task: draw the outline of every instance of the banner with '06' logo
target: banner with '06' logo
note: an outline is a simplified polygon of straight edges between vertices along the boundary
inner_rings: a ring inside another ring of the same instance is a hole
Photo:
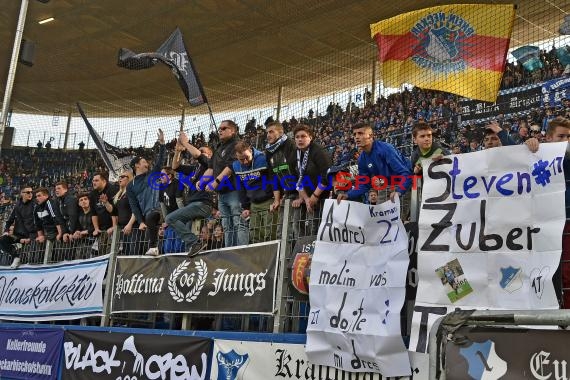
[[[118,258],[114,277],[112,313],[141,311],[187,313],[248,313],[269,314],[273,312],[275,301],[274,295],[279,241],[266,243],[254,244],[241,248],[230,248],[213,251],[194,257],[189,257],[184,254],[166,255],[159,258],[151,258],[138,256]]]

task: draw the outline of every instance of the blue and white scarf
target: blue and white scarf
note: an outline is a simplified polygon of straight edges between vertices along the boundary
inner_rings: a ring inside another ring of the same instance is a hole
[[[288,136],[285,134],[283,134],[275,143],[266,145],[266,150],[271,153],[273,153],[277,150],[278,150],[281,145],[287,140]]]

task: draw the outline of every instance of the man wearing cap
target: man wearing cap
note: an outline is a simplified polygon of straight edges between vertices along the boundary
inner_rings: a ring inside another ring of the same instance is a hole
[[[154,186],[150,186],[149,181],[159,179],[154,177],[155,173],[160,172],[166,149],[165,144],[163,131],[159,128],[158,133],[159,153],[157,158],[151,171],[149,171],[149,164],[146,159],[137,156],[131,160],[130,165],[135,176],[133,180],[127,185],[127,195],[131,209],[139,225],[139,230],[146,230],[146,236],[149,242],[149,249],[145,254],[151,256],[158,256],[159,252],[157,246],[159,225],[161,216],[160,212],[159,197],[159,193]]]

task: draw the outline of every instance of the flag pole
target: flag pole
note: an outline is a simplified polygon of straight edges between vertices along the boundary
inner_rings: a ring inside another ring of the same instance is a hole
[[[209,102],[206,102],[208,109],[211,122],[210,132],[211,131],[212,133],[212,131],[217,134],[217,124],[214,118],[212,110],[210,105]]]

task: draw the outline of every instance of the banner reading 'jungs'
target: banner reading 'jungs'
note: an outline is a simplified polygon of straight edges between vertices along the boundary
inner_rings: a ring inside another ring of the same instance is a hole
[[[102,291],[103,281],[108,263],[108,256],[103,256],[92,259],[51,265],[23,265],[18,270],[0,269],[0,319],[28,321],[67,320],[102,314]]]
[[[62,329],[0,329],[0,379],[19,379],[54,380],[58,378],[58,374],[64,333]]]
[[[311,306],[307,330],[307,356],[311,362],[353,372],[373,372],[388,376],[407,376],[411,374],[409,357],[401,335],[400,314],[405,299],[407,270],[409,262],[408,251],[408,240],[404,226],[400,218],[400,203],[386,202],[380,205],[372,206],[354,202],[344,201],[339,204],[334,200],[326,200],[312,260],[309,295]]]
[[[210,360],[209,356],[212,348],[212,339],[190,336],[180,336],[116,333],[88,331],[76,331],[66,330],[65,335],[62,380],[96,380],[169,379],[205,380]]]
[[[552,278],[560,262],[561,240],[565,219],[565,181],[563,167],[566,143],[543,143],[534,155],[524,146],[503,147],[467,154],[446,157],[439,161],[424,164],[424,184],[419,222],[418,260],[419,284],[413,318],[410,351],[426,352],[429,331],[434,321],[454,309],[558,309],[558,304]]]
[[[245,247],[217,250],[190,258],[185,255],[165,255],[158,258],[138,257],[118,257],[114,280],[112,313],[144,311],[182,313],[247,313],[268,314],[273,313],[275,300],[276,261],[280,243],[275,241],[267,243],[253,244]]]

